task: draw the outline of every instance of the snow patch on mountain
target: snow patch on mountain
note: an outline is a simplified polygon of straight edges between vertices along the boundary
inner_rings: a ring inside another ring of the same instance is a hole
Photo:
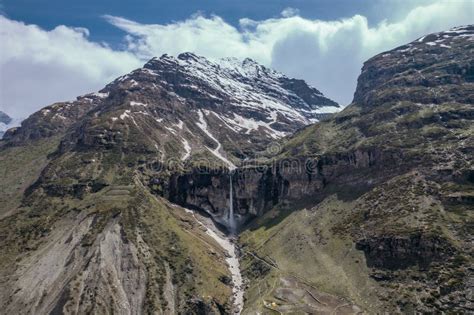
[[[196,123],[199,128],[210,138],[215,142],[217,143],[217,147],[214,149],[212,149],[206,146],[207,149],[215,156],[219,159],[221,160],[228,166],[229,170],[233,170],[237,168],[235,165],[220,153],[220,150],[222,146],[218,139],[214,137],[212,133],[208,130],[208,126],[203,113],[200,109],[197,112],[199,120],[200,121]]]
[[[318,114],[331,113],[336,113],[340,111],[340,108],[332,106],[323,106],[316,109],[308,110],[301,110],[302,112],[309,113]]]
[[[140,102],[132,101],[130,102],[130,106],[141,106],[145,107],[148,105]]]
[[[251,118],[246,118],[238,114],[233,113],[233,118],[223,117],[219,117],[227,123],[225,124],[232,126],[232,129],[238,132],[245,131],[245,134],[249,134],[253,131],[260,131],[260,128],[263,128],[265,132],[266,132],[274,139],[278,139],[284,137],[286,133],[274,129],[270,126],[277,121],[277,117],[278,113],[275,111],[270,114],[271,121],[267,123],[267,122],[262,121]]]
[[[183,121],[182,120],[178,120],[178,123],[174,125],[176,126],[176,127],[182,130],[184,125]]]
[[[178,134],[177,133],[176,130],[173,129],[173,128],[166,126],[164,126],[165,129],[169,131],[174,135]]]
[[[438,47],[450,49],[452,46],[445,44],[452,40],[457,40],[466,37],[470,40],[470,39],[474,39],[474,28],[471,26],[458,26],[460,27],[455,27],[447,31],[439,32],[424,36],[420,38],[414,42],[406,45],[412,47],[418,43],[423,43],[431,47]],[[417,48],[412,48],[413,51]]]
[[[133,116],[131,115],[131,111],[129,110],[125,110],[123,114],[120,115],[120,119],[123,120],[125,120],[127,118],[131,119],[135,126],[138,127],[139,127]]]
[[[185,153],[181,159],[183,161],[187,160],[189,157],[191,153],[191,147],[186,139],[182,138],[183,148],[184,146]]]

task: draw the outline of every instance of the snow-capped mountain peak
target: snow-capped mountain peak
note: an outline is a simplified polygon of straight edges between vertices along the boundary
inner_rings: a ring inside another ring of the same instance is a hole
[[[202,94],[214,99],[216,103],[221,102],[223,106],[230,106],[267,111],[269,116],[275,111],[292,120],[297,120],[304,124],[314,121],[318,118],[318,114],[325,113],[327,107],[339,108],[337,104],[327,98],[317,89],[308,85],[302,80],[291,79],[276,71],[261,65],[249,58],[242,60],[235,58],[223,58],[215,61],[190,53],[183,53],[176,57],[164,55],[159,58],[153,58],[140,70],[151,71],[157,75],[165,78],[164,83],[168,88],[175,89],[177,94],[184,89],[191,89],[200,90]]]
[[[34,138],[48,136],[77,125],[77,132],[70,135],[74,139],[63,144],[79,143],[85,145],[112,147],[117,146],[127,146],[129,150],[156,151],[162,162],[168,158],[177,158],[181,161],[192,160],[194,156],[210,156],[219,161],[226,167],[231,167],[241,159],[245,159],[252,152],[265,149],[268,144],[316,120],[326,113],[331,113],[339,108],[338,104],[327,98],[320,91],[301,80],[291,79],[250,59],[225,58],[214,61],[191,53],[185,53],[175,56],[166,55],[152,59],[142,67],[116,79],[99,92],[78,97],[76,101],[53,104],[34,114],[24,122],[26,127],[16,133],[21,138]],[[43,127],[32,128],[39,125]]]

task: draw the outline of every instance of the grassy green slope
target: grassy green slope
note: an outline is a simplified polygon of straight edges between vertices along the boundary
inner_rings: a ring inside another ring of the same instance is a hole
[[[57,138],[50,138],[31,142],[30,146],[22,146],[0,147],[0,218],[4,217],[13,212],[19,206],[25,190],[37,179],[41,172],[48,162],[48,155],[55,151],[60,140]]]
[[[264,311],[264,301],[274,301],[281,309],[291,301],[278,299],[276,293],[281,284],[281,279],[288,276],[296,278],[299,283],[314,287],[321,293],[325,293],[346,299],[332,301],[332,311],[350,301],[368,311],[375,311],[381,309],[382,304],[375,293],[380,285],[368,276],[369,271],[366,265],[363,253],[355,249],[355,245],[350,237],[334,233],[334,228],[346,220],[354,206],[354,202],[339,200],[335,194],[326,199],[313,209],[303,209],[289,214],[282,208],[275,209],[259,219],[254,229],[248,230],[242,234],[240,239],[243,245],[244,259],[244,267],[247,275],[253,280],[247,293],[248,303],[245,311],[250,314],[254,311]],[[260,257],[271,264],[265,264],[254,257]]]

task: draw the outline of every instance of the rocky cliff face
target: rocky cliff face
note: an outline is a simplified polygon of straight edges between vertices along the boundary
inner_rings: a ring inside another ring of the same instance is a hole
[[[308,157],[281,158],[267,164],[260,161],[258,165],[251,163],[232,172],[225,170],[196,169],[190,173],[173,175],[169,181],[169,186],[163,191],[155,191],[159,194],[180,205],[205,211],[224,226],[228,227],[227,221],[231,196],[232,198],[239,228],[252,219],[260,216],[280,203],[302,202],[308,204],[314,203],[325,195],[324,188],[329,185],[340,190],[356,190],[367,189],[401,172],[411,168],[411,164],[405,163],[402,152],[396,151],[382,151],[375,148],[368,150],[359,150],[339,154]],[[149,186],[152,190],[157,181],[153,175],[148,178]],[[230,197],[230,180],[233,184],[233,193]]]

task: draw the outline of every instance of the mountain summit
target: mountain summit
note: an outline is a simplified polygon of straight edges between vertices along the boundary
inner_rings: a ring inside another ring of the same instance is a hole
[[[325,97],[321,92],[305,83],[303,80],[291,79],[280,73],[265,67],[248,58],[242,61],[235,58],[224,58],[216,61],[212,61],[191,53],[182,53],[175,58],[164,54],[161,58],[154,58],[144,66],[144,70],[165,79],[161,83],[168,89],[183,97],[194,95],[199,99],[207,99],[213,107],[224,106],[226,111],[247,114],[251,118],[253,110],[257,116],[263,110],[269,120],[274,116],[281,116],[281,118],[302,123],[314,122],[320,113],[329,113],[337,111],[339,106],[333,101]],[[224,118],[232,123],[235,118],[230,115]],[[275,127],[275,132],[284,131],[283,126]],[[241,122],[234,122],[238,126]]]

